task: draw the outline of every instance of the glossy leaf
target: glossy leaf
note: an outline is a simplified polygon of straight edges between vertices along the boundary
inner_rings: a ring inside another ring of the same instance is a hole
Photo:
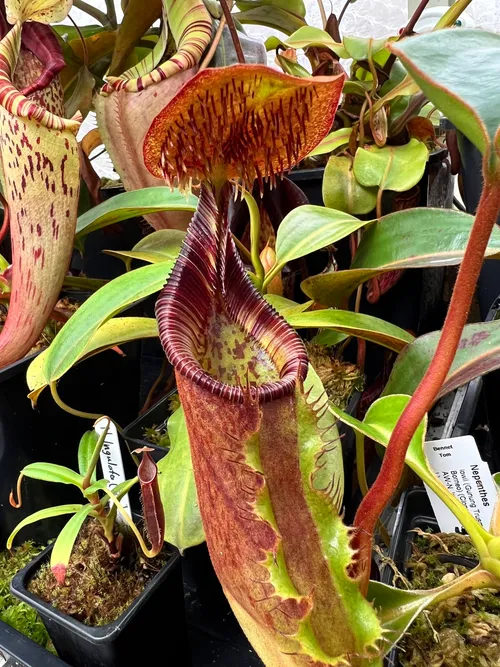
[[[101,491],[107,488],[109,483],[107,479],[102,479],[95,482],[90,486],[85,489],[83,493],[86,498],[90,497],[99,491]]]
[[[346,127],[332,132],[323,139],[314,150],[310,152],[309,157],[326,154],[332,152],[343,145],[347,145],[352,132],[352,128]]]
[[[457,352],[448,376],[439,393],[438,398],[479,376],[500,368],[500,320],[484,323],[470,324],[465,326]],[[439,338],[440,332],[432,332],[416,339],[397,359],[384,391],[384,395],[397,394],[401,393],[412,394],[418,385],[424,374],[435,351]]]
[[[368,214],[376,207],[377,189],[365,187],[359,183],[354,173],[352,159],[348,157],[331,156],[325,169],[323,181],[323,198],[325,206],[354,215]]]
[[[279,226],[276,241],[276,247],[277,263],[266,277],[266,284],[289,262],[332,244],[364,226],[367,221],[362,221],[342,211],[331,210],[320,206],[304,205],[292,210],[283,220]]]
[[[449,266],[460,264],[473,223],[473,216],[452,210],[424,208],[400,211],[386,216],[375,223],[368,225],[350,269],[311,277],[305,280],[301,286],[306,295],[325,306],[338,306],[362,283],[379,274],[398,269]],[[486,256],[492,257],[500,253],[500,229],[493,229]]]
[[[172,268],[172,261],[140,268],[120,276],[102,288],[88,299],[82,305],[64,326],[58,334],[47,351],[44,363],[44,373],[49,382],[59,379],[84,353],[94,333],[109,319],[132,303],[154,293],[163,287]]]
[[[331,329],[377,343],[397,352],[401,351],[414,340],[413,336],[402,329],[383,320],[369,315],[339,310],[314,310],[306,313],[291,314],[286,317],[289,324],[296,329],[303,328],[314,328]]]
[[[331,347],[337,345],[350,337],[348,334],[342,334],[336,331],[326,329],[321,331],[317,334],[311,339],[311,343],[325,346],[326,347]]]
[[[119,194],[91,209],[78,218],[76,231],[78,238],[111,224],[134,217],[162,211],[195,211],[198,199],[193,195],[184,195],[177,190],[171,191],[169,187],[161,186],[131,191]]]
[[[342,58],[350,58],[349,54],[342,44],[335,42],[331,36],[324,30],[311,26],[305,26],[299,28],[285,40],[273,36],[267,39],[266,44],[267,50],[273,50],[281,46],[285,48],[304,49],[311,47],[325,47],[329,48]]]
[[[268,294],[263,297],[280,315],[286,319],[290,316],[306,311],[314,302],[311,301],[301,304],[279,295]]]
[[[158,336],[158,328],[155,318],[128,317],[123,318],[114,318],[105,322],[90,336],[87,344],[79,356],[72,364],[73,365],[99,352],[130,341],[156,337]],[[51,382],[46,373],[45,361],[48,353],[48,348],[33,359],[27,371],[27,383],[30,390],[29,397],[35,405],[42,390]]]
[[[110,75],[121,75],[126,59],[133,49],[135,45],[144,34],[162,14],[162,0],[150,0],[146,3],[141,0],[129,0],[125,9],[124,16],[119,28],[117,36],[116,43],[109,71]]]
[[[84,506],[80,504],[69,504],[43,509],[23,519],[15,528],[10,535],[7,541],[7,549],[11,549],[15,537],[22,528],[32,524],[43,520],[68,514],[73,514],[79,511]]]
[[[359,37],[345,36],[343,39],[343,44],[349,55],[349,57],[357,61],[366,60],[371,56],[372,57],[384,48],[389,38],[378,38],[376,39],[364,37]]]
[[[165,541],[175,545],[181,552],[185,549],[202,543],[205,538],[198,502],[186,422],[182,408],[178,408],[168,419],[167,426],[170,443],[170,450],[166,457],[162,458],[158,464],[160,489],[161,498],[165,514]]]
[[[74,545],[83,524],[91,512],[95,509],[91,503],[80,508],[68,522],[60,532],[54,544],[51,554],[51,562],[50,560],[51,569],[59,585],[63,585],[65,582],[67,568]]]
[[[158,263],[176,259],[180,251],[185,235],[181,230],[159,230],[150,234],[136,244],[131,251],[118,251],[104,250],[105,253],[122,259],[130,266],[130,260],[134,259],[152,263]]]
[[[292,33],[306,24],[303,18],[277,6],[266,6],[262,3],[263,6],[251,8],[234,14],[234,19],[242,24],[259,25],[278,30],[287,34]]]
[[[99,436],[95,430],[91,430],[86,432],[85,432],[80,441],[78,449],[78,462],[79,472],[81,476],[85,477],[93,456],[97,444],[99,440]],[[94,469],[91,479],[92,483],[96,481],[96,473]]]
[[[283,9],[290,13],[297,15],[298,17],[305,18],[306,14],[306,9],[303,0],[237,0],[235,4],[239,11],[246,11],[254,8],[258,6],[264,7],[268,6]]]
[[[398,56],[430,101],[483,153],[493,141],[500,123],[500,110],[496,102],[500,95],[500,35],[480,30],[461,29],[461,30],[440,30],[392,44],[390,48]]]
[[[64,466],[50,463],[36,463],[29,464],[22,469],[21,474],[30,478],[49,482],[74,485],[82,491],[83,476]]]
[[[353,168],[355,177],[360,184],[366,187],[378,187],[384,190],[393,190],[399,192],[405,192],[418,184],[424,173],[428,157],[428,150],[424,143],[412,138],[408,144],[400,146],[387,146],[380,148],[374,145],[370,145],[357,149]]]

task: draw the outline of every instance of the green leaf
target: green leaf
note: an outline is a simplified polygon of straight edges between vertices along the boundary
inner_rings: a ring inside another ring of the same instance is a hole
[[[289,324],[295,328],[330,328],[342,333],[361,338],[377,343],[397,352],[399,352],[414,340],[413,336],[402,329],[385,321],[375,317],[363,314],[340,310],[316,310],[305,313],[290,315],[286,318]]]
[[[164,262],[143,267],[127,273],[113,280],[94,294],[86,301],[81,306],[63,327],[47,350],[44,372],[46,378],[51,382],[61,377],[83,354],[93,335],[103,323],[134,302],[158,291],[164,286],[172,268],[174,262]]]
[[[280,295],[268,294],[264,296],[264,299],[281,315],[286,319],[290,316],[306,311],[313,303],[312,300],[302,304],[299,304]]]
[[[21,473],[27,477],[44,481],[58,483],[75,485],[82,491],[83,476],[79,474],[67,467],[56,464],[40,462],[29,464],[22,469]]]
[[[77,512],[84,506],[80,504],[69,504],[43,509],[25,518],[17,525],[8,538],[6,545],[7,549],[11,549],[14,538],[21,529],[27,526],[42,520],[68,514],[72,514]]]
[[[99,437],[96,431],[92,430],[84,433],[80,441],[78,451],[78,465],[80,474],[85,477],[93,456]],[[92,483],[96,481],[95,469],[91,479]]]
[[[384,190],[393,190],[399,192],[407,191],[419,183],[424,173],[428,157],[428,150],[424,143],[412,138],[408,144],[400,146],[386,146],[382,148],[372,145],[357,149],[354,161],[354,174],[358,182],[365,187],[378,187]]]
[[[439,393],[438,398],[479,376],[500,368],[500,320],[491,322],[470,324],[465,326],[452,366],[444,383]],[[437,331],[417,338],[397,359],[383,393],[385,395],[405,393],[412,394],[420,382],[434,354],[441,332]]]
[[[360,184],[356,178],[352,166],[352,158],[337,156],[331,156],[325,170],[323,182],[323,198],[325,205],[329,208],[336,209],[354,215],[359,215],[371,212],[376,207],[377,193],[377,188],[368,188]]]
[[[306,295],[325,306],[338,306],[362,283],[373,277],[389,271],[398,269],[432,267],[457,265],[461,262],[474,219],[471,215],[457,211],[444,209],[418,208],[405,210],[390,214],[371,224],[366,223],[367,227],[350,269],[311,277],[302,282],[301,286]],[[492,257],[500,253],[500,228],[494,228],[485,256]]]
[[[181,406],[172,414],[167,423],[167,427],[171,445],[169,453],[158,464],[160,492],[165,513],[166,528],[165,533],[165,541],[175,545],[181,552],[185,549],[202,543],[205,539],[198,502],[187,429],[183,411]]]
[[[83,524],[90,513],[95,509],[91,503],[80,508],[68,522],[60,532],[54,544],[51,555],[51,569],[60,585],[64,584],[66,572],[74,545]]]
[[[381,38],[375,39],[371,38],[346,36],[343,39],[343,44],[348,53],[350,58],[359,61],[368,59],[370,55],[373,56],[384,48],[389,38]]]
[[[304,26],[292,33],[286,40],[282,40],[274,36],[267,39],[266,44],[266,50],[274,50],[280,46],[285,48],[306,49],[309,47],[325,47],[329,48],[342,58],[350,58],[349,54],[342,44],[335,42],[331,36],[325,31],[319,28],[308,26]]]
[[[130,480],[126,480],[117,485],[113,490],[113,492],[120,501],[124,495],[128,493],[133,486],[139,481],[137,477]]]
[[[246,11],[260,6],[264,7],[267,6],[279,8],[305,19],[306,14],[306,9],[303,0],[237,0],[235,4],[239,11]]]
[[[77,239],[93,231],[129,218],[167,211],[195,211],[198,199],[193,195],[184,195],[177,190],[171,191],[169,187],[163,186],[157,186],[121,193],[95,207],[78,218],[76,230]]]
[[[297,62],[278,53],[277,52],[276,58],[284,72],[293,76],[296,76],[304,78],[308,78],[311,76],[310,72]]]
[[[91,496],[97,492],[106,489],[108,486],[108,480],[102,479],[97,481],[88,487],[84,491],[84,496],[87,498]]]
[[[331,347],[337,345],[350,337],[348,334],[343,334],[339,332],[331,330],[326,329],[321,331],[312,338],[311,341],[312,344],[322,345],[326,347]]]
[[[150,234],[137,243],[131,251],[119,251],[105,250],[104,253],[123,259],[129,266],[130,260],[134,259],[152,263],[158,263],[176,259],[180,251],[185,236],[185,232],[172,229],[167,229],[154,232]]]
[[[91,337],[85,348],[74,363],[81,361],[97,353],[123,343],[144,338],[158,337],[158,328],[155,318],[149,318],[129,317],[127,318],[114,318],[104,323]],[[49,351],[47,348],[33,360],[27,370],[27,383],[30,390],[30,398],[35,404],[40,392],[51,382],[46,373],[45,361]]]
[[[330,210],[320,206],[304,205],[292,210],[283,220],[279,227],[276,240],[276,264],[266,277],[265,286],[284,267],[286,263],[322,248],[335,242],[364,226],[366,222],[360,220],[341,211]]]
[[[276,29],[287,34],[293,33],[305,25],[304,19],[290,12],[275,6],[258,6],[248,10],[233,14],[234,19],[242,24],[261,25],[269,28]]]
[[[345,127],[328,134],[309,155],[308,157],[311,157],[330,153],[341,146],[348,144],[352,131],[352,127]],[[345,92],[345,85],[344,90]]]
[[[409,72],[432,103],[483,153],[494,139],[500,122],[500,108],[498,104],[500,97],[500,35],[478,30],[462,29],[458,30],[441,30],[418,36],[391,45],[391,49],[401,60]]]

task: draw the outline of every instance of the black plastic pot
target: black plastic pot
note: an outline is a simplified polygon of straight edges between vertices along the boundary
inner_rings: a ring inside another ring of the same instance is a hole
[[[144,438],[144,430],[155,426],[163,429],[170,415],[169,406],[169,399],[178,391],[174,389],[166,396],[154,405],[147,411],[136,419],[124,429],[123,436],[130,452],[143,447],[149,447],[153,449],[152,456],[157,463],[161,459],[168,453],[168,449],[153,444]]]
[[[402,495],[398,508],[388,557],[393,561],[400,572],[406,576],[407,572],[405,564],[410,559],[413,541],[416,535],[414,531],[417,527],[427,532],[439,532],[439,528],[427,494],[423,487],[415,487],[405,491]],[[394,647],[386,658],[385,667],[399,667],[398,648]],[[382,583],[392,585],[394,572],[389,565],[385,565],[381,577]]]
[[[40,646],[29,640],[23,635],[6,624],[0,622],[0,664],[4,667],[68,667],[68,665],[57,657]],[[2,660],[8,661],[3,665]]]
[[[27,590],[28,583],[42,564],[49,560],[52,547],[51,545],[15,576],[11,584],[11,591],[15,596],[35,609],[41,617],[59,655],[73,667],[123,667],[156,663],[159,655],[163,654],[162,663],[185,667],[191,665],[183,607],[183,595],[180,554],[175,550],[169,560],[127,610],[113,623],[100,627],[90,627],[62,613]]]

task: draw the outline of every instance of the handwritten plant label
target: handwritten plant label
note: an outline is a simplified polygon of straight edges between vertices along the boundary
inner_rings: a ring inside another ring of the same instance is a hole
[[[475,440],[472,436],[464,436],[454,438],[425,442],[425,452],[431,468],[439,479],[447,488],[469,511],[485,528],[489,529],[491,519],[496,499],[496,491],[495,484],[488,466],[481,458]],[[462,526],[453,514],[438,497],[435,493],[425,486],[440,528],[442,532],[453,532],[462,530]]]
[[[100,460],[104,478],[109,482],[108,486],[112,490],[119,484],[126,480],[121,451],[116,425],[111,421],[100,455]],[[108,424],[108,419],[104,418],[95,423],[94,429],[100,437]],[[131,516],[130,501],[127,493],[120,501],[127,513]],[[121,517],[119,511],[117,517]]]

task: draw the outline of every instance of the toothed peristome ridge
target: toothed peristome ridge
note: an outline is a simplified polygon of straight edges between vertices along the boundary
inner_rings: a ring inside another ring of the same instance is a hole
[[[154,120],[144,142],[144,161],[150,172],[170,184],[178,183],[181,188],[187,187],[193,179],[214,181],[218,179],[241,179],[250,189],[257,178],[262,191],[264,179],[275,185],[276,179],[303,159],[331,129],[342,90],[345,76],[304,78],[289,76],[263,65],[234,65],[223,68],[207,69],[194,76]]]
[[[259,401],[264,402],[293,393],[297,384],[305,380],[308,364],[306,350],[301,340],[295,332],[256,291],[250,281],[229,235],[225,213],[218,210],[211,187],[203,184],[198,208],[189,227],[182,250],[170,277],[157,302],[156,312],[161,340],[167,356],[176,372],[232,402],[243,403],[248,392],[259,396]],[[199,363],[212,341],[207,340],[209,327],[214,311],[220,311],[252,340],[260,345],[274,367],[275,380],[262,384],[241,376],[232,384],[219,381]]]

